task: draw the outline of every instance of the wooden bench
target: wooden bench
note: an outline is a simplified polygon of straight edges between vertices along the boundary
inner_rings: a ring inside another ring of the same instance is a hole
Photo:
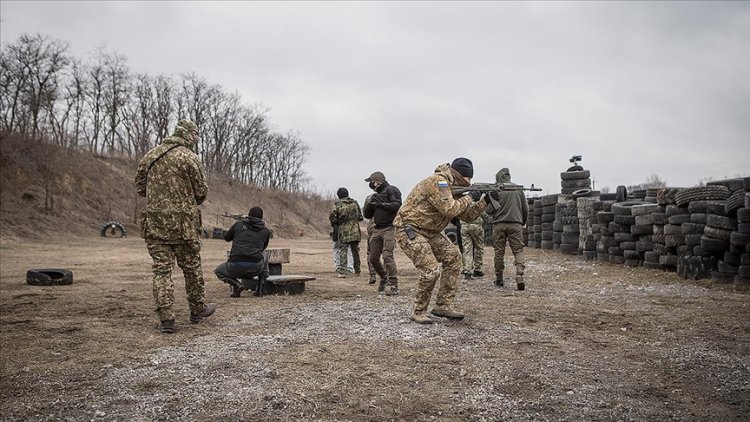
[[[264,253],[269,265],[269,277],[267,280],[263,294],[277,294],[288,295],[299,294],[305,291],[305,281],[317,280],[315,277],[300,275],[282,275],[282,264],[290,262],[290,250],[285,248],[280,249],[267,249]],[[254,291],[257,288],[258,282],[257,276],[249,280],[245,280],[249,289]]]

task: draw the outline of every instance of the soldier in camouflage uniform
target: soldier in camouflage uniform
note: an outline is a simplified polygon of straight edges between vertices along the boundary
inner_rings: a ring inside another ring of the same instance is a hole
[[[351,250],[354,272],[358,277],[361,272],[361,266],[359,252],[359,244],[361,240],[361,234],[359,222],[364,220],[359,204],[353,199],[348,196],[349,194],[347,189],[342,187],[338,189],[337,194],[339,200],[335,202],[334,208],[329,215],[329,219],[332,226],[338,226],[338,239],[340,243],[339,256],[339,265],[336,271],[339,278],[347,277],[348,271],[346,267],[348,250]]]
[[[482,215],[473,221],[461,224],[461,232],[463,259],[463,270],[464,278],[468,280],[473,277],[481,277],[485,275],[482,270],[484,249],[484,219]]]
[[[457,199],[453,197],[451,190],[452,185],[469,186],[473,173],[473,166],[470,160],[463,158],[458,158],[450,164],[442,164],[436,168],[434,174],[419,182],[409,194],[394,221],[397,243],[421,273],[414,302],[414,310],[410,320],[423,324],[428,324],[434,322],[426,313],[434,285],[440,280],[436,301],[431,314],[445,318],[459,320],[465,318],[462,313],[455,311],[452,307],[457,291],[457,281],[461,268],[461,255],[456,246],[442,233],[450,220],[456,217],[464,221],[474,221],[486,208],[487,196],[475,202],[471,196],[467,195]]]
[[[153,292],[156,304],[156,313],[160,321],[160,331],[171,334],[174,330],[174,285],[171,276],[175,260],[184,273],[187,296],[190,308],[190,322],[197,323],[215,311],[217,305],[204,302],[204,283],[201,266],[200,250],[201,216],[198,207],[206,198],[208,190],[202,165],[193,149],[198,137],[197,125],[188,120],[180,120],[171,136],[167,138],[158,146],[146,153],[139,163],[135,179],[138,195],[146,197],[146,208],[141,215],[141,235],[145,239],[148,251],[153,260]]]

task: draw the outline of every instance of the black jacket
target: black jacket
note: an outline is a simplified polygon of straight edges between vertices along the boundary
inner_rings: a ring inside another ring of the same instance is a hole
[[[383,185],[379,186],[377,192],[370,197],[370,201],[365,201],[363,212],[363,216],[368,219],[374,219],[376,228],[383,228],[392,226],[397,212],[402,204],[401,192],[398,188],[385,182]]]
[[[262,219],[254,217],[247,217],[238,221],[225,233],[224,238],[227,241],[233,241],[228,261],[233,262],[260,262],[263,258],[263,251],[267,248],[271,234],[270,230],[266,227]]]

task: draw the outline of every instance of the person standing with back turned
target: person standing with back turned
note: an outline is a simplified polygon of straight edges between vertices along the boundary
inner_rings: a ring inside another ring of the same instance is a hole
[[[198,128],[191,120],[179,120],[173,134],[143,156],[136,172],[135,183],[138,195],[146,197],[146,210],[141,213],[141,235],[145,239],[148,251],[153,260],[153,292],[156,305],[156,313],[160,321],[160,332],[165,333],[174,333],[175,314],[173,310],[174,298],[174,285],[171,276],[175,260],[183,272],[190,311],[190,323],[197,323],[214,313],[216,305],[212,303],[204,303],[205,290],[200,258],[202,225],[199,206],[206,198],[208,190],[202,165],[197,155],[193,150],[198,139]]]
[[[493,222],[493,234],[494,262],[496,279],[495,285],[499,287],[503,286],[504,259],[506,242],[509,244],[515,260],[517,290],[525,290],[524,276],[525,266],[523,252],[523,226],[527,223],[528,211],[528,204],[522,191],[490,192],[490,203],[487,208],[486,213],[490,216],[489,221]],[[496,183],[512,184],[509,168],[504,168],[496,173]]]
[[[435,305],[431,311],[432,315],[460,321],[465,315],[456,311],[452,307],[457,291],[458,278],[462,265],[462,259],[459,250],[442,232],[450,220],[457,217],[464,221],[473,221],[486,209],[487,196],[475,202],[469,194],[455,200],[451,190],[451,186],[469,186],[473,175],[473,163],[464,157],[455,159],[451,164],[442,164],[436,168],[434,174],[419,182],[409,194],[394,220],[397,243],[420,272],[420,276],[414,301],[414,310],[410,320],[422,324],[429,324],[435,322],[426,314],[432,292],[439,279],[440,283]]]
[[[361,240],[361,234],[359,222],[364,220],[360,207],[356,200],[349,197],[349,193],[346,188],[342,187],[337,190],[338,200],[334,203],[334,208],[329,215],[329,219],[332,226],[338,226],[338,241],[340,242],[339,257],[339,266],[336,271],[339,278],[345,278],[349,272],[347,268],[347,256],[349,249],[351,251],[355,275],[359,276],[361,272],[359,249],[359,244]]]

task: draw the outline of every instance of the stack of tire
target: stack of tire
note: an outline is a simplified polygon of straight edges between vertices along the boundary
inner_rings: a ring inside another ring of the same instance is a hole
[[[736,210],[736,214],[738,225],[737,230],[732,233],[730,239],[732,250],[739,253],[739,261],[738,272],[734,280],[734,284],[738,286],[750,286],[750,191],[750,186],[745,185],[745,189],[743,207]],[[744,243],[744,250],[742,246]]]
[[[533,206],[534,202],[534,198],[527,198],[528,210],[527,221],[526,225],[523,230],[524,244],[528,247],[533,247],[534,237],[533,227],[534,227],[534,217],[533,213],[534,209]]]
[[[553,223],[553,250],[560,250],[560,245],[562,241],[562,236],[563,228],[562,217],[567,211],[566,209],[569,204],[558,202],[555,207],[555,219]]]
[[[562,226],[560,249],[561,253],[569,255],[578,255],[579,243],[579,223],[577,206],[576,201],[565,198],[563,203],[557,205],[564,205],[559,208],[560,212],[558,218]]]
[[[635,252],[623,253],[630,256],[631,261],[625,263],[634,266],[642,266],[652,268],[659,268],[658,263],[658,255],[653,252],[653,214],[663,211],[664,208],[654,203],[646,202],[644,203],[635,205],[631,207],[631,214],[633,217],[634,224],[630,227],[630,231],[633,235],[635,239]],[[649,254],[649,265],[646,265],[646,254]],[[655,261],[658,265],[653,265]]]
[[[684,278],[696,280],[710,277],[710,273],[715,265],[715,260],[710,254],[706,254],[701,246],[701,239],[704,232],[709,210],[719,211],[723,209],[723,201],[694,200],[688,204],[689,217],[689,221],[683,222],[681,226],[681,230],[684,237],[687,248],[686,252],[678,258],[677,267],[677,273]]]
[[[637,190],[633,190],[629,195],[629,199],[635,201],[644,201],[645,203],[645,199],[647,195],[647,190],[645,189],[639,189]]]
[[[672,205],[666,205],[666,212],[667,224],[663,225],[664,243],[666,246],[666,251],[662,251],[660,255],[660,264],[668,271],[677,271],[678,256],[687,254],[687,246],[685,243],[685,237],[682,231],[682,224],[686,222],[690,222],[690,213],[685,203],[684,206]]]
[[[662,188],[647,188],[646,190],[646,194],[644,198],[645,203],[646,202],[653,203],[657,203],[657,195],[659,191]]]
[[[701,224],[702,218],[701,213],[705,213],[705,226],[698,245],[689,246],[685,245],[686,249],[682,255],[691,255],[697,252],[708,258],[712,256],[718,259],[723,258],[724,253],[729,250],[731,232],[737,223],[725,215],[724,205],[730,194],[726,186],[718,185],[685,188],[675,195],[675,203],[680,206],[687,206],[690,214],[688,228],[695,224]],[[711,271],[711,280],[717,282],[732,282],[734,277],[720,261],[716,271]],[[686,242],[694,243],[690,238],[686,238]],[[686,228],[685,232],[690,233],[690,229]],[[689,210],[692,204],[692,212]],[[683,269],[681,273],[687,273]]]
[[[555,219],[555,207],[558,200],[558,194],[554,194],[550,195],[546,195],[541,198],[542,208],[540,222],[541,220],[541,249],[547,250],[551,250],[554,248],[553,235],[553,223]]]
[[[576,200],[578,214],[579,236],[579,242],[578,247],[585,259],[595,259],[597,255],[596,245],[597,239],[594,235],[592,224],[595,220],[595,215],[594,204],[597,203],[601,204],[596,194],[596,197],[587,196],[585,197],[578,197]],[[597,225],[596,229],[598,234],[599,229]]]
[[[646,204],[642,201],[625,201],[627,202],[616,203],[612,205],[612,211],[614,215],[614,219],[609,225],[609,229],[613,234],[616,246],[610,248],[610,262],[621,264],[632,267],[639,266],[642,259],[641,255],[637,252],[636,247],[637,236],[631,232],[631,228],[635,223],[635,216],[632,215],[632,208],[637,205]]]
[[[581,166],[573,166],[568,169],[568,171],[561,173],[561,193],[564,195],[570,195],[577,191],[591,188],[590,172],[588,170],[584,170]]]
[[[611,262],[610,248],[614,247],[618,245],[614,239],[614,233],[610,231],[609,224],[613,223],[614,215],[611,209],[611,203],[608,210],[604,202],[603,201],[603,209],[597,212],[597,223],[600,228],[600,238],[597,244],[597,260],[601,262]]]
[[[542,234],[542,221],[543,207],[541,198],[537,198],[534,200],[533,211],[533,224],[534,242],[532,247],[537,248],[541,248]]]

